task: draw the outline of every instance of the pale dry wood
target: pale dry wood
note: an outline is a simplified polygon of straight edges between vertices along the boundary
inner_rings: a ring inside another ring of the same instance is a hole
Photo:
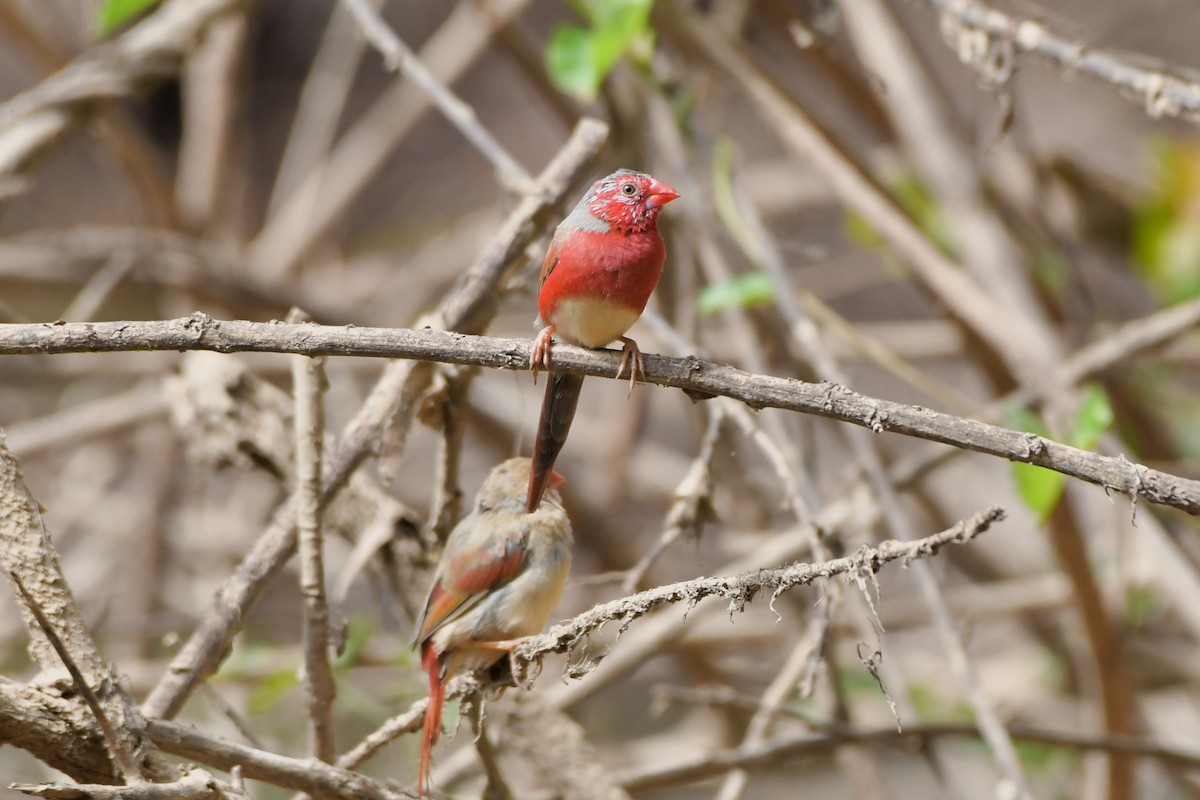
[[[774,407],[837,419],[880,432],[893,432],[1045,467],[1117,492],[1196,514],[1200,513],[1200,481],[1182,478],[1118,457],[1102,456],[1035,435],[923,408],[865,396],[841,385],[757,375],[692,357],[680,359],[646,353],[644,382],[684,389],[694,397],[726,396],[756,408]],[[201,313],[169,321],[70,324],[0,325],[0,353],[35,354],[145,350],[210,350],[218,352],[284,352],[311,355],[369,356],[412,359],[516,370],[527,369],[532,340],[491,338],[430,329],[363,328],[215,320]],[[556,366],[564,372],[615,378],[620,354],[614,351],[594,351],[563,345],[556,348]],[[470,293],[473,298],[465,308],[448,302],[460,319],[472,319],[494,305],[496,298]]]

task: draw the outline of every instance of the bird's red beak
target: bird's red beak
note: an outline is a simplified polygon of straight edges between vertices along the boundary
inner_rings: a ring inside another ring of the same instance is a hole
[[[549,478],[549,485],[552,487],[558,487],[567,481],[561,474],[556,471],[552,471]]]
[[[670,186],[655,179],[651,179],[648,189],[646,202],[649,207],[660,207],[676,199],[680,196],[678,192]]]

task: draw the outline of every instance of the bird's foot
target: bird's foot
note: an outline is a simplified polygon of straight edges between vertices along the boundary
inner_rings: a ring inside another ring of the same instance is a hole
[[[623,353],[616,377],[620,379],[625,370],[628,363],[630,367],[630,385],[629,394],[631,394],[638,381],[639,375],[644,379],[644,368],[642,356],[636,343],[633,339],[623,336],[619,339],[623,342]]]
[[[555,330],[554,325],[548,325],[541,330],[535,339],[530,360],[530,368],[533,374],[535,386],[539,370],[545,368],[548,372],[551,367],[551,350],[552,336]]]

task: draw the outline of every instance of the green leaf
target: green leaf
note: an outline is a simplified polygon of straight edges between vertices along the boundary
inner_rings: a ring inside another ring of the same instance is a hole
[[[603,81],[604,76],[600,75],[596,67],[595,42],[591,32],[575,25],[563,24],[553,29],[546,51],[546,64],[550,80],[558,90],[589,102],[595,98]]]
[[[1089,450],[1097,445],[1102,434],[1112,427],[1114,420],[1113,412],[1107,395],[1103,388],[1093,382],[1083,386],[1081,402],[1070,441],[1077,448]]]
[[[1167,303],[1180,302],[1200,295],[1200,158],[1200,147],[1180,142],[1165,141],[1157,144],[1152,153],[1155,177],[1153,186],[1135,210],[1132,241],[1134,261],[1147,284],[1161,300]]]
[[[579,10],[587,19],[588,27],[567,23],[556,26],[548,40],[545,56],[547,70],[552,83],[561,91],[587,102],[594,100],[603,83],[617,63],[628,56],[640,63],[645,63],[653,52],[654,38],[649,22],[652,0],[594,0],[579,4]]]
[[[753,270],[739,275],[723,283],[710,285],[704,288],[697,299],[697,309],[701,315],[705,315],[732,308],[749,308],[771,303],[774,299],[774,286],[769,276],[762,270]]]
[[[96,20],[96,26],[101,38],[111,34],[123,25],[158,3],[159,0],[104,0],[99,9]]]
[[[1038,517],[1040,523],[1044,523],[1056,506],[1064,490],[1066,479],[1062,474],[1039,466],[1014,461],[1011,466],[1020,496],[1025,503]],[[1010,422],[1013,428],[1030,432],[1048,438],[1048,432],[1038,417],[1027,409],[1019,408],[1010,411]]]
[[[296,668],[292,667],[278,670],[259,681],[250,694],[247,703],[250,714],[254,716],[259,716],[270,712],[299,682],[298,674]]]

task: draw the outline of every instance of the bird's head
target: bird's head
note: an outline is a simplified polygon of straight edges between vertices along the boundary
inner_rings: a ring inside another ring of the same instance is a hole
[[[663,206],[680,196],[676,190],[647,174],[625,169],[617,171],[595,183],[584,202],[592,215],[614,229],[628,233],[652,229]]]

